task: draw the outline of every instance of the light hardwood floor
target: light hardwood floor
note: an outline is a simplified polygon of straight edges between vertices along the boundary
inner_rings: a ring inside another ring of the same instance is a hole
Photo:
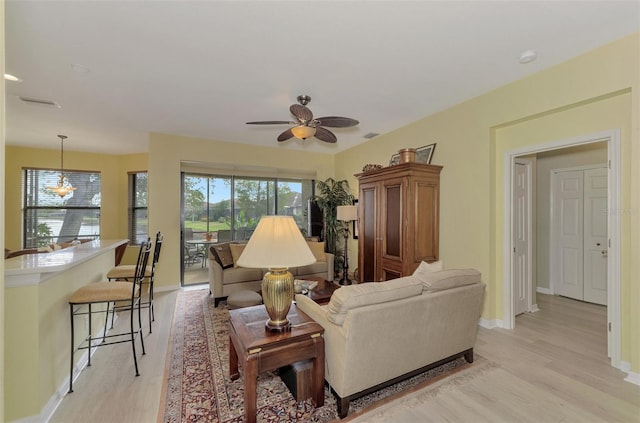
[[[516,330],[480,329],[475,350],[477,355],[499,364],[500,368],[466,387],[466,391],[456,392],[398,415],[394,421],[420,422],[431,421],[476,422],[480,421],[503,422],[548,422],[552,421],[581,422],[609,421],[640,422],[640,387],[623,381],[625,374],[611,367],[606,352],[606,308],[563,298],[538,294],[539,312],[516,317]],[[157,422],[167,351],[167,346],[176,292],[157,294],[154,333],[144,335],[148,353],[140,360],[140,377],[134,377],[130,348],[125,345],[107,347],[97,350],[92,367],[84,370],[74,385],[74,393],[67,395],[51,420],[55,422]],[[369,421],[365,415],[355,420],[359,422]]]

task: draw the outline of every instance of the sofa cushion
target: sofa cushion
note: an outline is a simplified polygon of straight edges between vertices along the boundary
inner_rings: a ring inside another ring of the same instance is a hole
[[[326,262],[325,247],[325,243],[323,242],[307,241],[307,243],[311,251],[318,262]]]
[[[419,280],[412,276],[409,276],[381,283],[368,283],[346,286],[344,286],[334,292],[327,308],[327,319],[332,322],[338,325],[342,325],[349,310],[361,307],[410,297],[420,295],[423,289]]]
[[[224,270],[223,284],[228,285],[236,283],[242,283],[252,281],[257,281],[262,280],[263,276],[263,270],[256,268],[233,267]]]
[[[421,273],[415,276],[420,280],[425,292],[427,291],[434,292],[481,282],[481,273],[475,269],[450,269],[436,272]]]
[[[309,265],[302,266],[295,268],[295,275],[303,276],[304,275],[309,275],[319,273],[327,273],[327,264],[326,259],[322,261],[317,261]],[[292,270],[294,269],[289,269]]]
[[[231,243],[229,245],[233,259],[234,267],[239,267],[237,263],[246,245],[247,244],[241,244]]]
[[[210,251],[213,257],[220,265],[224,269],[228,268],[233,267],[234,263],[233,257],[231,253],[230,244],[228,243],[223,243],[219,244],[215,244],[210,247]]]
[[[416,275],[420,273],[430,273],[443,270],[443,262],[441,260],[434,262],[430,263],[423,261],[420,264],[416,269],[412,275]]]

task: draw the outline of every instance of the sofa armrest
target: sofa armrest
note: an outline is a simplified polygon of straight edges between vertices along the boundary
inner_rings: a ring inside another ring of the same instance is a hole
[[[210,291],[214,298],[219,298],[223,296],[223,292],[224,274],[223,270],[221,266],[215,259],[209,258],[208,261],[208,271]]]
[[[327,280],[333,280],[335,276],[334,267],[334,263],[335,259],[334,254],[326,252],[325,252],[327,263]]]

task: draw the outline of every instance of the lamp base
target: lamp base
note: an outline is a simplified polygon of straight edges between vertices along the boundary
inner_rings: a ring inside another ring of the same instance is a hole
[[[265,322],[265,327],[268,331],[273,332],[278,332],[278,333],[290,331],[291,329],[291,324],[288,320],[284,323],[275,323],[270,320],[272,319],[270,319]]]
[[[273,332],[282,332],[290,330],[290,323],[286,317],[288,313],[292,303],[294,295],[294,279],[292,274],[285,268],[272,269],[264,275],[262,283],[262,290],[263,302],[267,311],[269,318],[265,325],[266,329]]]
[[[341,285],[351,285],[352,283],[352,281],[345,275],[340,279],[338,283]]]

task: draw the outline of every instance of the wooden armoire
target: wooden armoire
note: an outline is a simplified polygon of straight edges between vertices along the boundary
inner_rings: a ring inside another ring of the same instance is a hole
[[[409,162],[355,175],[359,181],[358,268],[359,282],[379,282],[393,279],[412,274],[421,261],[431,262],[439,260],[439,183],[442,166],[431,165]]]

